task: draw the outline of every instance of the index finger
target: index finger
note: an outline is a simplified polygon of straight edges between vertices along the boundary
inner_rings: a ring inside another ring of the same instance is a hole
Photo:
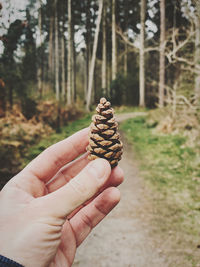
[[[63,140],[49,147],[45,150],[37,157],[33,161],[27,165],[24,171],[27,171],[32,174],[36,177],[45,182],[49,181],[58,171],[61,168],[66,164],[76,158],[81,154],[85,152],[86,147],[88,143],[88,134],[89,128],[86,128]]]

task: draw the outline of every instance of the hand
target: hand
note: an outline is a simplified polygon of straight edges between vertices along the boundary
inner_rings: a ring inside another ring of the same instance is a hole
[[[0,193],[0,254],[16,261],[27,267],[57,266],[66,267],[72,265],[77,247],[81,244],[91,231],[114,207],[119,202],[120,194],[116,187],[123,181],[123,173],[119,167],[114,168],[112,171],[108,162],[102,159],[98,159],[88,163],[87,157],[87,153],[76,159],[80,154],[84,153],[86,147],[88,142],[88,129],[84,129],[70,137],[48,148],[34,160],[22,171],[7,183]]]

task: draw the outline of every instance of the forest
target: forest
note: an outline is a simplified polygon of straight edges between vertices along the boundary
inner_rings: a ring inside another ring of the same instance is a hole
[[[160,217],[153,216],[157,223],[162,225],[164,239],[170,230],[170,224],[177,235],[170,242],[182,246],[184,237],[188,246],[196,248],[189,251],[181,247],[185,252],[183,261],[173,255],[173,261],[164,266],[195,266],[200,259],[196,250],[198,246],[197,235],[199,235],[200,203],[199,189],[200,183],[200,21],[200,0],[194,0],[86,0],[82,1],[72,0],[0,0],[0,172],[0,189],[32,159],[50,145],[65,138],[80,129],[89,125],[95,108],[101,97],[106,97],[113,105],[117,114],[124,116],[131,113],[134,117],[120,123],[121,131],[133,148],[142,175],[154,192],[159,192],[159,195],[151,200],[155,205]],[[158,236],[162,236],[161,232],[154,229]],[[167,207],[160,213],[161,205]],[[168,213],[174,210],[173,216]],[[183,217],[189,218],[184,222]]]

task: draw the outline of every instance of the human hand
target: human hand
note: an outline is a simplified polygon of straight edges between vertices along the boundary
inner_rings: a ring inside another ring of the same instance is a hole
[[[59,266],[64,267],[71,266],[73,262],[76,249],[88,235],[95,226],[108,214],[120,200],[120,193],[116,187],[123,181],[123,172],[119,167],[115,167],[112,172],[109,164],[106,160],[100,159],[88,163],[87,157],[87,153],[77,159],[80,154],[84,153],[86,147],[88,143],[88,129],[85,129],[72,136],[48,148],[34,160],[22,171],[7,183],[0,193],[0,254],[13,260],[27,267]]]

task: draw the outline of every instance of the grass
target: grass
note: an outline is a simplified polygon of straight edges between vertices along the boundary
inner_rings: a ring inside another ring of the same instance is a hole
[[[200,260],[199,251],[197,248],[200,242],[200,191],[200,162],[199,158],[200,152],[200,148],[191,148],[186,145],[187,140],[184,136],[169,134],[171,135],[157,134],[154,128],[149,128],[144,117],[139,117],[134,119],[130,119],[126,121],[121,125],[121,129],[125,132],[128,139],[134,146],[135,153],[140,163],[140,168],[147,184],[154,192],[152,197],[156,208],[153,221],[155,225],[154,230],[165,240],[171,239],[174,246],[174,254],[177,247],[182,248],[183,256],[188,266],[194,266]],[[182,266],[178,263],[171,266]],[[174,233],[169,238],[169,232]]]
[[[137,112],[146,112],[147,110],[147,108],[136,107],[130,106],[121,106],[119,107],[115,106],[117,107],[114,106],[115,113],[119,113],[118,114],[122,113]]]
[[[60,131],[49,136],[45,139],[43,139],[37,144],[29,148],[26,154],[26,159],[24,163],[24,167],[27,164],[38,155],[45,149],[51,145],[64,139],[70,136],[76,132],[86,127],[88,127],[91,121],[91,114],[88,114],[83,117],[79,119],[69,123],[69,124],[63,127],[62,127]]]

